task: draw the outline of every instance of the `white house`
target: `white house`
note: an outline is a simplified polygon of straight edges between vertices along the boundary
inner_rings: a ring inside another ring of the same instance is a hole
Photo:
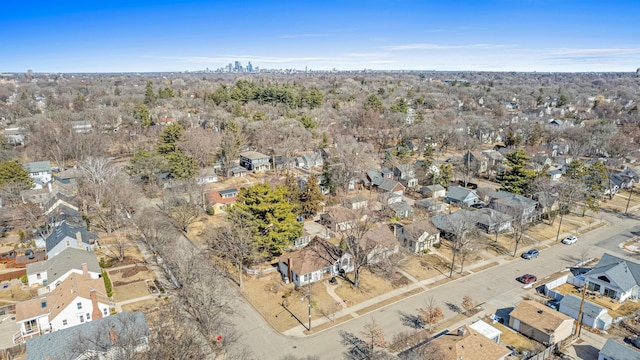
[[[198,174],[195,178],[197,184],[202,185],[217,182],[218,180],[217,174],[213,168],[203,168],[205,169],[200,169]]]
[[[399,224],[395,226],[395,234],[400,244],[406,249],[414,253],[419,253],[440,242],[440,232],[433,224],[430,219],[423,219],[407,225],[401,225]]]
[[[45,261],[36,262],[27,264],[26,270],[29,286],[44,286],[48,291],[52,291],[72,274],[80,274],[95,279],[101,278],[101,270],[95,253],[81,249],[73,248],[70,247],[63,250],[56,256]]]
[[[106,292],[103,279],[94,279],[88,276],[73,273],[52,291],[43,297],[33,299],[22,302],[16,304],[16,321],[20,324],[20,329],[13,337],[14,343],[20,343],[31,337],[79,325],[89,321],[101,318],[109,315],[109,301]]]
[[[291,281],[297,286],[304,285],[322,280],[325,273],[334,276],[342,272],[349,272],[353,270],[353,265],[352,256],[348,253],[344,252],[341,248],[319,237],[315,237],[308,245],[301,249],[281,257],[278,263],[278,270],[286,281]]]
[[[596,292],[600,294],[622,302],[628,299],[637,299],[640,291],[640,264],[639,264],[605,253],[595,267],[584,275],[588,290]]]
[[[65,249],[71,247],[89,251],[93,249],[92,239],[94,238],[94,235],[89,233],[85,227],[77,227],[70,224],[66,221],[62,221],[58,226],[45,240],[47,256],[51,259],[60,253]]]
[[[35,189],[41,189],[52,180],[52,169],[50,161],[40,161],[34,162],[25,163],[23,167],[28,172],[31,179],[33,180]]]
[[[70,329],[64,329],[27,340],[26,345],[27,358],[32,359],[63,359],[76,360],[99,359],[112,360],[126,358],[136,358],[135,354],[149,351],[149,329],[144,313],[137,311],[131,313],[125,312],[88,322]]]
[[[581,320],[582,325],[601,330],[605,330],[611,326],[613,318],[608,313],[607,309],[586,300],[585,299],[583,306]],[[577,320],[580,313],[580,307],[583,299],[567,293],[560,301],[558,311],[571,317]]]

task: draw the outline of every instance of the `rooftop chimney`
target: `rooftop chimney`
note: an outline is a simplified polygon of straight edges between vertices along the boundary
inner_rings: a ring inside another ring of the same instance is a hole
[[[459,327],[458,330],[458,336],[460,337],[464,337],[466,334],[466,329],[463,327]]]
[[[90,278],[88,270],[88,267],[86,263],[84,263],[81,265],[82,273],[85,279],[89,279]]]
[[[82,241],[82,235],[80,231],[78,231],[77,233],[76,231],[76,236],[77,244],[78,248],[83,249],[84,247]]]
[[[118,336],[117,331],[115,325],[112,325],[109,331],[109,333],[110,341],[111,345],[116,345],[118,341]]]
[[[95,288],[90,289],[90,296],[92,304],[92,312],[91,314],[92,320],[96,320],[102,318],[103,316],[98,304],[97,293]]]
[[[292,276],[292,260],[289,256],[287,265],[288,269],[288,278],[291,283],[293,281]]]

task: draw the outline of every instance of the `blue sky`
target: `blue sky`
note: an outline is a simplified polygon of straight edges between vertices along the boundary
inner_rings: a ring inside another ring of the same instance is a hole
[[[38,72],[138,72],[216,69],[236,60],[264,68],[275,68],[359,70],[430,70],[599,72],[604,71],[635,71],[640,65],[640,1],[542,0],[431,1],[389,0],[254,1],[248,0],[208,1],[137,0],[83,1],[3,0],[0,15],[0,72],[24,72],[28,69]]]

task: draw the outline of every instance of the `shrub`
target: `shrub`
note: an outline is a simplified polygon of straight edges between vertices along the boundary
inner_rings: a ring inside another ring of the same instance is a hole
[[[439,249],[440,249],[441,245],[440,243],[437,243],[433,245],[434,248]]]
[[[112,297],[114,292],[113,291],[112,283],[107,272],[104,270],[102,271],[102,275],[105,285],[105,287],[107,294],[108,297]]]
[[[26,284],[28,282],[28,278],[26,274],[25,274],[20,277],[20,281],[24,284]]]

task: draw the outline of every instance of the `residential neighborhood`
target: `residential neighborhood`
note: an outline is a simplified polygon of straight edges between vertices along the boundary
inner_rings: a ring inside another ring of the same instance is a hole
[[[171,74],[166,78],[117,75],[58,77],[48,74],[3,76],[3,86],[12,93],[0,102],[5,146],[0,165],[7,177],[0,180],[2,235],[0,251],[0,354],[13,358],[126,358],[407,359],[622,359],[638,352],[640,272],[639,175],[640,138],[633,95],[606,92],[606,83],[623,88],[638,81],[629,74],[611,75],[603,80],[590,73],[556,79],[544,74],[515,75],[490,88],[488,74],[436,73],[392,74],[344,73],[334,82],[323,75],[277,74],[270,78],[217,77],[212,74]],[[52,93],[57,80],[77,90],[86,85],[101,90],[94,100]],[[34,100],[41,112],[21,115],[9,111]],[[98,110],[107,112],[109,121],[99,121]],[[33,88],[33,95],[21,100],[21,93]],[[68,141],[64,150],[53,138]],[[584,85],[569,88],[570,79]],[[520,89],[524,81],[535,92]]]

